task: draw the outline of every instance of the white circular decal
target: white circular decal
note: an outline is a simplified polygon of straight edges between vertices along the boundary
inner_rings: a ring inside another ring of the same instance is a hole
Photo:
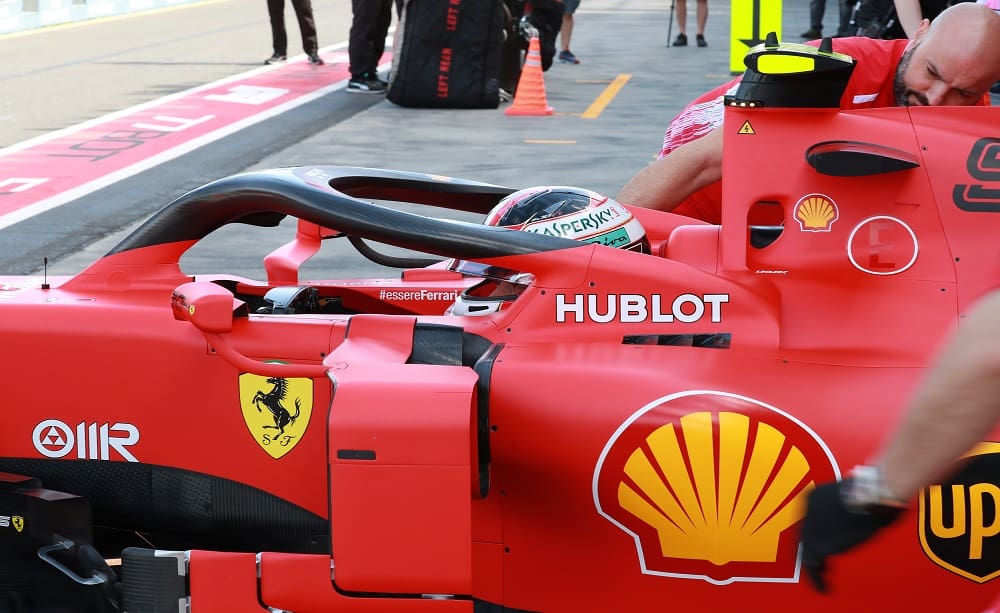
[[[891,216],[874,216],[861,221],[851,232],[847,242],[847,250],[850,261],[856,268],[868,274],[884,276],[902,273],[911,267],[917,259],[919,250],[918,241],[914,231],[904,222]]]

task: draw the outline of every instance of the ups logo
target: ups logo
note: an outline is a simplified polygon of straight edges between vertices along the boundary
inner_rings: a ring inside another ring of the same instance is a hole
[[[967,463],[949,482],[930,486],[921,491],[919,498],[919,527],[921,546],[930,559],[947,570],[978,583],[985,583],[1000,575],[1000,479],[1000,443],[982,443],[969,454]]]

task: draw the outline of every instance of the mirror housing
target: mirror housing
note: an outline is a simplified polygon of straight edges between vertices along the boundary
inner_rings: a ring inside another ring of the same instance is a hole
[[[204,333],[219,333],[230,332],[233,326],[234,314],[238,310],[247,308],[244,302],[235,298],[230,291],[214,283],[208,282],[190,282],[178,286],[173,292],[171,298],[171,306],[175,320],[191,322],[195,327]]]

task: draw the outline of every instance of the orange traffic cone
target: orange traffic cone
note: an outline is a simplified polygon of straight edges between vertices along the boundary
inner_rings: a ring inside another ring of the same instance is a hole
[[[553,115],[553,109],[547,103],[541,64],[540,42],[537,36],[532,36],[525,61],[512,104],[506,111],[505,115]]]

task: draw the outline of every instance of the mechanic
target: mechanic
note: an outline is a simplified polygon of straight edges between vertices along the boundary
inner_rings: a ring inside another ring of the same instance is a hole
[[[852,56],[857,63],[841,99],[841,109],[920,105],[989,105],[989,87],[1000,78],[1000,16],[981,4],[961,3],[944,10],[932,24],[924,18],[912,40],[880,40],[863,37],[838,38],[833,40],[834,51]],[[659,158],[632,177],[616,198],[626,204],[669,211],[717,224],[721,223],[721,204],[723,95],[735,92],[741,76],[700,96],[685,108],[667,128]]]
[[[1000,419],[1000,347],[995,340],[1000,337],[1000,290],[993,290],[974,305],[942,351],[913,398],[899,426],[872,466],[859,466],[843,481],[821,485],[810,494],[802,531],[802,561],[809,577],[818,591],[826,591],[826,558],[847,551],[864,542],[893,521],[918,491],[957,468],[955,461],[988,435]]]

